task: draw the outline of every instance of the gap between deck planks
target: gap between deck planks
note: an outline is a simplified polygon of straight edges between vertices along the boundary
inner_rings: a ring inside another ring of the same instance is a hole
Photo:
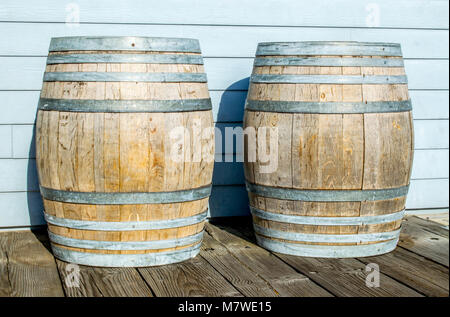
[[[0,296],[145,296],[282,296],[448,296],[448,232],[439,225],[416,217],[406,218],[399,248],[389,254],[373,257],[354,259],[323,259],[296,257],[272,253],[255,245],[250,218],[240,218],[214,219],[207,225],[201,253],[194,259],[174,265],[144,268],[99,268],[73,265],[54,259],[48,249],[48,240],[45,232],[8,232],[0,234]],[[368,288],[365,284],[366,275],[365,268],[366,263],[377,263],[381,272],[380,288]],[[72,281],[74,270],[79,269],[79,284],[72,287],[66,281]]]
[[[400,245],[392,252],[381,256],[353,259],[326,259],[299,257],[276,254],[282,260],[337,296],[449,296],[448,245],[448,231],[438,224],[415,217],[407,217],[404,221]],[[232,233],[254,243],[255,239],[251,227],[251,220],[242,221],[225,220],[226,224],[217,223],[219,227],[228,230]],[[375,263],[379,265],[381,274],[380,288],[369,288],[365,286],[365,265],[369,263]],[[442,260],[442,264],[436,263],[435,259]],[[430,241],[434,242],[439,241],[438,245],[433,245]]]

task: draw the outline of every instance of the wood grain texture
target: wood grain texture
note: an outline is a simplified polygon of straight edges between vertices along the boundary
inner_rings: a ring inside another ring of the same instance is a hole
[[[229,229],[222,230],[215,226],[208,224],[206,230],[213,238],[221,243],[233,257],[237,258],[242,263],[250,270],[266,281],[276,292],[280,296],[310,297],[325,296],[332,296],[329,292],[320,287],[303,274],[297,272],[291,268],[286,266],[269,252],[239,237],[239,235],[252,234],[248,229],[239,227],[237,236],[235,230],[228,233]]]
[[[77,266],[58,260],[56,260],[64,289],[67,297],[152,297],[152,293],[150,289],[140,276],[136,269],[132,268],[108,268],[90,267],[81,265]]]
[[[216,240],[207,232],[205,232],[201,253],[201,256],[209,263],[235,287],[240,292],[247,297],[253,297],[257,296],[270,297],[279,296],[279,293],[270,284],[251,269],[234,254],[229,252],[226,247]]]
[[[448,297],[449,293],[449,273],[448,268],[438,264],[412,252],[406,250],[401,247],[399,247],[392,252],[381,256],[361,258],[357,259],[366,264],[373,263],[378,264],[382,273],[389,276],[394,279],[403,283],[423,294],[432,297]]]
[[[62,297],[64,294],[55,261],[51,253],[48,249],[49,245],[43,232],[35,233],[28,231],[20,231],[18,232],[4,232],[0,234],[0,297]]]
[[[410,180],[413,157],[413,129],[411,112],[350,114],[321,114],[265,112],[246,110],[244,117],[244,128],[253,128],[257,130],[261,127],[269,126],[279,129],[278,154],[278,168],[271,173],[265,173],[261,170],[264,163],[258,156],[254,162],[248,160],[244,163],[245,175],[248,182],[260,185],[306,190],[359,190],[396,188],[408,185]],[[353,102],[400,101],[409,99],[408,88],[406,84],[303,84],[281,83],[254,83],[250,82],[248,100],[270,101],[331,102]],[[302,216],[352,217],[384,215],[401,211],[405,206],[406,197],[374,201],[340,202],[323,202],[289,201],[259,196],[253,193],[249,193],[250,206],[274,213]],[[252,74],[307,75],[328,75],[337,77],[345,75],[380,76],[400,76],[405,75],[404,67],[333,67],[311,66],[255,66]],[[359,226],[343,226],[297,225],[279,222],[269,221],[254,217],[254,223],[272,230],[302,233],[335,234],[358,234],[394,231],[400,228],[401,221],[379,224]],[[309,243],[297,241],[294,243],[311,244],[340,245],[339,243]],[[371,242],[342,243],[342,245],[366,244]],[[251,148],[250,140],[246,139],[246,149]],[[257,153],[265,150],[257,143]],[[318,59],[330,56],[318,55]],[[364,56],[368,58],[380,58],[375,56]],[[261,58],[270,58],[270,56],[257,56]],[[352,56],[340,56],[344,59]],[[398,59],[402,57],[385,57]]]
[[[365,296],[448,296],[448,268],[428,258],[435,250],[418,249],[411,251],[399,247],[391,253],[379,256],[364,258],[339,260],[333,259],[314,259],[299,257],[282,256],[267,251],[255,245],[255,239],[250,217],[217,218],[207,226],[205,241],[199,256],[193,260],[173,265],[141,269],[127,268],[98,268],[71,264],[53,259],[47,249],[49,245],[48,237],[44,230],[33,232],[23,231],[0,233],[0,296],[25,296],[116,297],[182,296]],[[444,229],[438,224],[415,217],[408,217],[403,226],[407,231],[412,226],[446,239],[448,246],[448,230]],[[369,263],[378,264],[381,272],[379,289],[375,287],[369,288],[364,284],[368,274],[364,267]],[[74,276],[80,277],[77,284]],[[52,262],[51,268],[45,264]],[[425,250],[425,255],[418,254]]]
[[[243,295],[211,266],[206,260],[201,257],[197,257],[181,263],[164,266],[144,268],[139,268],[138,270],[144,279],[152,289],[155,295],[159,297],[186,297],[195,296],[224,297],[240,297]]]
[[[400,237],[399,246],[424,257],[447,267],[449,266],[449,256],[448,251],[449,245],[448,234],[448,230],[442,228],[438,225],[416,217],[410,217],[406,220],[408,224],[403,230]]]
[[[389,277],[381,272],[380,277],[380,287],[368,287],[366,284],[367,275],[364,264],[355,259],[327,259],[300,257],[279,254],[278,257],[310,278],[310,279],[326,289],[336,296],[343,297],[364,297],[368,296],[387,297],[422,297],[422,295],[413,289],[406,286]]]
[[[164,192],[190,189],[211,185],[213,162],[205,155],[214,153],[214,133],[202,135],[202,130],[213,127],[212,111],[157,113],[86,113],[47,111],[38,111],[36,143],[39,148],[36,157],[41,185],[58,190],[89,192]],[[98,100],[177,100],[209,98],[207,83],[121,82],[44,82],[41,94],[42,98],[79,100],[83,99]],[[208,205],[208,197],[200,200],[177,203],[106,205],[63,203],[43,199],[46,213],[57,217],[78,220],[119,222],[165,220],[194,216],[204,212]],[[170,229],[125,231],[113,232],[72,229],[50,225],[51,232],[70,238],[103,241],[150,241],[181,238],[201,232],[203,228],[203,223]],[[61,64],[47,65],[46,72],[68,72],[195,73],[204,72],[203,65],[163,64],[90,63],[86,64]],[[159,250],[128,251],[104,251],[70,248],[79,251],[98,253],[124,254],[151,253]],[[172,134],[174,128],[183,128],[185,132],[180,139],[174,138]],[[108,53],[108,51],[71,51],[62,54],[74,53],[83,54]],[[181,160],[173,157],[174,149],[181,154]],[[117,50],[116,54],[134,54],[134,52]],[[139,54],[160,54],[157,52],[142,52]],[[177,247],[159,251],[183,248]]]

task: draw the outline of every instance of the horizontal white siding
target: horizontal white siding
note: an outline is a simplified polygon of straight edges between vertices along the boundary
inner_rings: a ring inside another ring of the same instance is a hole
[[[448,1],[442,0],[327,0],[303,1],[281,0],[198,0],[190,1],[168,0],[163,1],[155,0],[132,0],[122,1],[100,0],[93,1],[53,0],[33,1],[3,0],[0,9],[0,21],[21,21],[62,22],[66,21],[66,5],[70,3],[79,3],[80,22],[135,23],[164,24],[249,25],[256,26],[266,25],[271,26],[300,26],[367,27],[367,17],[373,4],[378,6],[380,15],[379,27],[400,28],[443,28],[448,29]]]
[[[328,0],[305,1],[281,0],[203,0],[187,1],[167,0],[163,1],[133,0],[124,1],[102,0],[97,1],[27,0],[1,0],[0,8],[0,228],[42,224],[42,202],[38,192],[33,135],[37,104],[50,38],[58,36],[101,35],[188,37],[200,39],[213,105],[214,119],[218,128],[242,126],[243,108],[257,42],[270,41],[346,40],[353,41],[396,42],[402,44],[413,107],[415,134],[415,155],[410,192],[406,203],[408,209],[448,208],[449,114],[449,63],[448,0]],[[210,202],[210,216],[229,216],[246,214],[248,202],[244,184],[242,163],[235,162],[235,153],[226,153],[234,162],[215,162],[213,182],[214,186]],[[64,22],[73,9],[79,9],[79,25],[66,25]]]
[[[322,27],[318,28],[278,27],[219,26],[159,25],[80,24],[79,26],[70,28],[69,32],[71,36],[111,34],[121,36],[137,35],[146,36],[186,37],[199,39],[203,56],[210,57],[224,56],[231,57],[253,57],[256,49],[256,43],[267,41],[308,41],[313,40],[370,41],[397,42],[401,44],[404,58],[448,58],[449,50],[448,30],[401,29],[394,32],[390,29],[340,28]],[[2,35],[4,39],[0,44],[0,55],[15,56],[19,55],[32,56],[46,56],[51,37],[68,36],[68,27],[63,23],[2,23]],[[22,35],[19,41],[16,36],[18,32]],[[34,36],[39,33],[39,37]]]

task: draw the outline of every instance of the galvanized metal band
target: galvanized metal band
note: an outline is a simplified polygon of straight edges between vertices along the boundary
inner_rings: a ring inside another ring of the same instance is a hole
[[[398,239],[389,240],[389,241],[371,244],[343,246],[335,245],[312,245],[296,243],[290,243],[272,240],[263,237],[259,235],[256,235],[257,244],[262,247],[271,251],[279,253],[299,256],[310,257],[335,258],[348,258],[372,256],[387,253],[395,249],[398,243]]]
[[[47,111],[83,112],[95,112],[118,113],[143,112],[175,112],[198,111],[212,110],[211,98],[203,99],[166,100],[85,100],[63,99],[47,99],[41,98],[37,109]]]
[[[184,64],[203,65],[203,60],[202,56],[198,55],[165,54],[53,54],[48,56],[47,61],[47,65],[54,64],[81,63],[123,63],[164,64]]]
[[[406,76],[372,76],[350,75],[290,75],[268,74],[252,74],[250,81],[253,83],[285,83],[308,84],[407,84],[408,82]]]
[[[149,51],[172,52],[184,52],[201,53],[199,41],[195,39],[179,38],[147,37],[59,37],[50,39],[51,40],[49,51],[80,51],[91,50],[120,51],[124,50],[129,51]]]
[[[372,216],[348,217],[322,217],[304,216],[288,215],[270,212],[258,209],[250,206],[251,212],[253,216],[266,220],[285,223],[309,225],[324,226],[362,226],[366,225],[387,223],[401,220],[404,216],[405,210],[388,214]]]
[[[177,239],[160,240],[152,241],[120,241],[122,242],[111,241],[83,240],[65,237],[48,231],[48,234],[51,242],[61,245],[78,248],[101,250],[150,250],[171,248],[190,245],[192,244],[202,242],[203,231],[194,235],[189,236]]]
[[[182,190],[167,192],[83,192],[59,190],[44,187],[40,185],[40,191],[43,198],[54,201],[82,204],[103,205],[141,204],[175,203],[191,201],[203,199],[209,197],[211,192],[211,185],[187,190]]]
[[[384,200],[406,196],[409,188],[409,185],[397,188],[393,188],[369,190],[336,190],[332,189],[328,190],[305,190],[286,188],[273,187],[253,184],[246,182],[246,186],[248,191],[261,196],[265,197],[289,200],[303,201],[328,202],[357,201],[369,201]]]
[[[176,263],[184,261],[194,257],[200,252],[201,243],[193,246],[174,251],[166,252],[160,252],[140,254],[110,254],[88,253],[61,248],[51,243],[52,250],[55,257],[63,261],[91,266],[108,267],[140,267],[155,266]]]
[[[286,57],[282,58],[278,57],[268,57],[266,58],[256,58],[254,64],[255,67],[262,66],[298,66],[343,67],[404,67],[403,59],[397,58],[393,59],[379,58],[331,58],[326,57],[322,58],[312,57]]]
[[[148,230],[152,230],[176,228],[197,224],[205,221],[207,215],[207,211],[190,217],[170,219],[171,220],[143,221],[135,221],[113,222],[99,221],[77,220],[72,219],[55,217],[44,212],[44,215],[47,223],[57,226],[75,229],[103,231],[125,231]]]
[[[256,56],[281,55],[299,55],[303,56],[312,55],[327,55],[350,56],[402,56],[400,44],[392,43],[379,43],[357,42],[326,42],[275,42],[259,43],[257,49]]]
[[[288,101],[275,101],[253,100],[247,100],[245,108],[248,110],[267,112],[294,113],[304,113],[327,114],[341,114],[364,113],[377,113],[400,112],[411,111],[412,107],[411,100],[399,101],[364,102],[310,102]]]
[[[63,82],[207,82],[207,78],[205,73],[143,73],[133,72],[135,73],[127,72],[45,72],[43,82],[52,82],[56,81]]]
[[[301,242],[328,243],[359,243],[383,241],[398,239],[400,234],[400,229],[398,230],[387,232],[382,232],[366,234],[344,234],[340,235],[334,234],[308,234],[296,232],[292,232],[280,231],[262,227],[258,225],[254,224],[254,229],[257,234],[267,237],[287,240]]]

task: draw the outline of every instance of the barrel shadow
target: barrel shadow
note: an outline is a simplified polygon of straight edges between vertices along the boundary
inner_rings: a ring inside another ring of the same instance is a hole
[[[31,142],[29,146],[27,173],[27,203],[29,219],[29,222],[31,226],[31,231],[36,237],[39,242],[51,253],[51,250],[46,231],[45,232],[46,227],[43,212],[43,202],[39,192],[37,169],[35,157],[36,157],[35,145],[36,127],[36,120],[35,118]]]
[[[244,180],[243,163],[236,160],[236,140],[234,140],[233,153],[225,153],[225,127],[233,128],[242,126],[242,122],[246,96],[249,83],[249,78],[245,78],[235,82],[226,89],[222,94],[217,112],[217,119],[214,126],[221,131],[221,136],[216,134],[216,159],[214,165],[212,194],[209,201],[210,215],[211,218],[219,217],[238,216],[242,216],[249,215],[248,202],[247,194],[243,186]],[[221,142],[218,139],[222,137]]]

